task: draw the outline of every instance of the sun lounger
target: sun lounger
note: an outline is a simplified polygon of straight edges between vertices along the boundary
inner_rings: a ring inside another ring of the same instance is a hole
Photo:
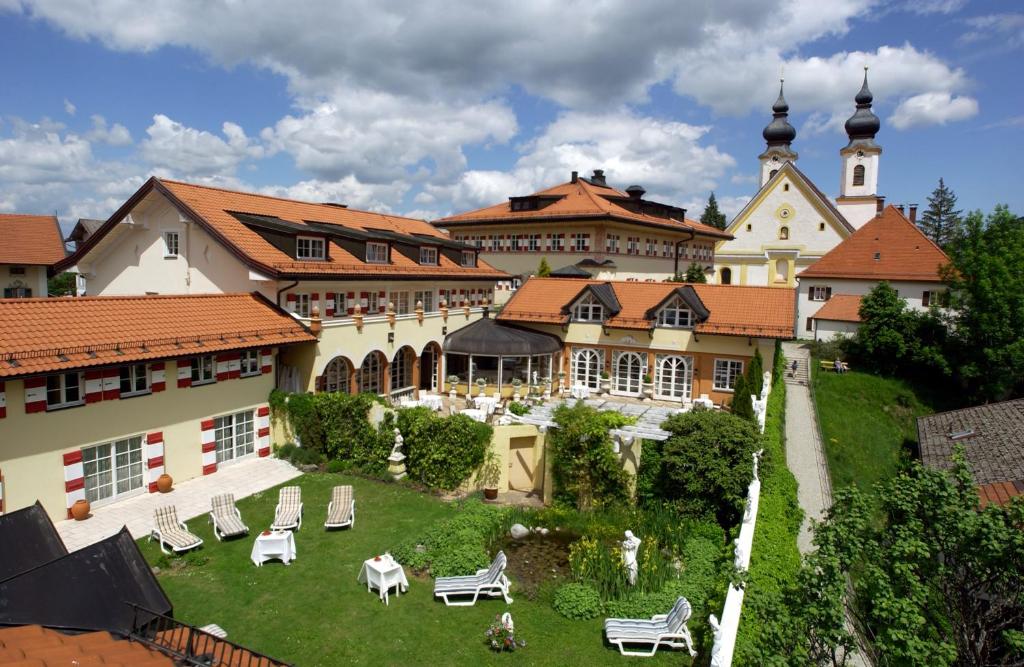
[[[203,545],[203,540],[187,530],[186,524],[178,520],[175,506],[171,505],[157,508],[154,515],[155,525],[150,534],[149,540],[157,539],[163,552],[170,555],[168,547],[176,553],[184,552]]]
[[[233,537],[248,534],[249,528],[242,522],[240,513],[235,504],[233,494],[227,493],[211,497],[211,506],[210,519],[214,528],[214,533],[218,540],[222,540],[227,537]]]
[[[609,642],[618,646],[621,655],[650,657],[654,655],[660,645],[675,648],[686,648],[691,656],[695,656],[692,639],[685,623],[690,618],[692,611],[690,604],[684,597],[679,597],[668,614],[654,616],[650,619],[605,619],[605,632]],[[625,644],[645,646],[650,646],[649,651],[639,650],[626,651]]]
[[[480,570],[474,575],[454,577],[442,577],[435,580],[434,597],[442,597],[447,606],[474,606],[480,594],[490,597],[503,597],[507,603],[512,603],[513,599],[509,595],[509,587],[510,583],[504,572],[507,562],[504,552],[499,552],[489,568]],[[471,600],[467,600],[454,602],[449,599],[453,597],[473,596]]]
[[[339,528],[347,526],[354,527],[355,515],[353,492],[350,485],[334,486],[332,493],[332,498],[328,507],[327,518],[324,524],[325,528]]]
[[[283,487],[279,493],[279,502],[275,511],[275,517],[270,529],[275,530],[301,529],[302,515],[301,488],[297,486]]]

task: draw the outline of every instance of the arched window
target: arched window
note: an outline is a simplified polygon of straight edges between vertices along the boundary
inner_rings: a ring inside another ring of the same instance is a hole
[[[404,347],[396,353],[390,367],[391,391],[395,391],[412,386],[412,378],[413,352],[409,347]]]
[[[774,177],[778,172],[777,168],[773,170],[771,170],[769,176],[770,179]]]
[[[865,181],[865,167],[862,165],[855,165],[853,172],[853,186],[863,186]]]
[[[603,368],[603,351],[589,348],[574,348],[572,354],[572,363],[571,374],[573,386],[580,385],[595,389],[599,389],[600,374]]]
[[[658,314],[658,325],[663,327],[684,328],[692,327],[693,321],[692,311],[682,299],[677,297],[667,304]]]
[[[364,360],[357,374],[357,385],[360,392],[370,392],[376,394],[380,394],[383,390],[381,355],[379,352],[371,352]]]
[[[655,373],[655,398],[666,400],[679,400],[691,397],[692,379],[692,357],[677,355],[657,355]]]
[[[726,267],[721,270],[720,277],[720,283],[724,285],[731,285],[731,268]]]
[[[600,322],[604,320],[604,306],[591,294],[589,294],[575,304],[573,311],[573,319],[579,321]]]
[[[789,240],[789,227],[784,226],[779,229],[779,240]]]
[[[646,371],[645,357],[635,352],[616,352],[614,355],[612,369],[613,393],[630,396],[637,396],[641,395],[642,377]]]
[[[336,357],[330,361],[324,369],[323,378],[323,391],[328,392],[332,392],[349,393],[350,387],[349,381],[350,373],[350,366],[348,360],[343,357]]]

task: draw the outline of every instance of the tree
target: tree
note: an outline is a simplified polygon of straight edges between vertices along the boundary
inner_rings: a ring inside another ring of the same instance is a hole
[[[692,262],[687,269],[684,282],[697,283],[706,283],[707,281],[703,267],[696,262]]]
[[[998,206],[985,220],[980,211],[969,214],[965,221],[963,235],[950,246],[951,265],[943,270],[944,279],[950,290],[951,348],[950,353],[963,385],[973,400],[997,400],[1020,394],[1024,388],[1024,291],[1024,223],[1004,206]]]
[[[49,296],[74,296],[76,293],[76,274],[69,272],[63,272],[49,279],[47,289]]]
[[[962,228],[961,211],[956,209],[957,198],[951,189],[946,186],[940,177],[939,185],[928,198],[928,206],[916,223],[924,234],[941,247],[945,248],[959,237]]]
[[[749,393],[753,394],[760,397],[764,386],[764,379],[763,358],[760,352],[759,348],[755,348],[755,352],[748,366],[747,375],[747,382]]]
[[[751,396],[751,390],[747,378],[744,374],[738,374],[735,380],[733,395],[733,399],[730,410],[733,415],[750,420],[755,420]]]
[[[546,259],[546,257],[542,257],[539,265],[537,271],[537,277],[546,277],[551,275],[551,269]]]
[[[588,510],[592,507],[625,502],[629,497],[629,476],[614,452],[609,430],[625,425],[627,418],[616,412],[600,412],[578,401],[575,406],[561,405],[553,412],[553,421],[558,425],[546,434],[551,448],[554,492],[557,499],[570,503],[580,510]]]
[[[917,464],[874,490],[881,516],[866,492],[854,486],[841,488],[823,523],[815,527],[815,551],[808,557],[774,628],[764,634],[772,644],[765,652],[780,659],[772,664],[845,664],[842,656],[853,644],[845,625],[848,617],[879,659],[871,663],[891,665],[1024,665],[1024,642],[1024,535],[1024,502],[980,508],[975,483],[962,458],[962,448],[954,457],[953,471],[930,470]]]
[[[724,230],[727,225],[726,215],[719,211],[718,205],[713,190],[710,195],[704,211],[701,216],[700,221],[701,223]]]
[[[905,301],[898,294],[886,281],[882,281],[862,298],[859,310],[861,322],[855,337],[856,354],[863,365],[885,373],[894,374],[903,365],[912,347],[910,318]]]
[[[686,508],[713,514],[726,531],[732,529],[739,520],[745,500],[747,488],[753,476],[752,454],[760,447],[760,435],[753,423],[725,412],[699,411],[671,416],[661,427],[672,434],[662,444],[661,474],[656,486],[662,499],[681,502]]]

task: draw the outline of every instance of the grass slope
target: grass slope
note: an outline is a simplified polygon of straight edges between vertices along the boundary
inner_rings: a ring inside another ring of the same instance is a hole
[[[882,377],[860,372],[837,374],[813,368],[814,395],[833,487],[837,488],[854,484],[867,491],[877,482],[888,479],[895,475],[901,463],[917,440],[915,417],[932,413],[932,408],[921,399],[907,383],[897,379]]]
[[[298,558],[289,567],[273,561],[257,569],[248,558],[256,532],[270,525],[277,497],[276,488],[238,502],[239,510],[253,532],[248,538],[218,543],[204,517],[191,519],[188,527],[206,541],[189,566],[162,569],[159,579],[174,605],[176,617],[195,625],[218,623],[229,633],[229,639],[301,667],[350,664],[395,665],[467,665],[500,659],[508,665],[624,664],[624,658],[603,643],[602,620],[570,621],[558,615],[544,598],[532,602],[512,588],[513,605],[507,606],[503,600],[483,600],[474,607],[446,607],[432,598],[433,581],[409,575],[411,589],[386,607],[356,579],[363,560],[389,549],[433,522],[452,516],[452,508],[441,501],[403,487],[343,475],[307,474],[290,483],[301,485],[305,512],[303,528],[296,535]],[[358,518],[354,529],[328,533],[322,527],[331,488],[338,484],[353,484]],[[485,646],[483,634],[489,622],[505,610],[512,612],[518,635],[529,645],[516,653],[496,656]],[[690,664],[688,654],[661,650],[652,663]],[[151,563],[160,563],[163,557],[155,544],[141,540],[142,550]]]

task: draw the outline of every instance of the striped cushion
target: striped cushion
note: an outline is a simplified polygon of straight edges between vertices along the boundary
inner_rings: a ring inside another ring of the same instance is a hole
[[[332,491],[332,500],[331,511],[327,519],[326,523],[331,524],[343,523],[349,521],[351,517],[352,511],[353,491],[350,485],[335,486]]]
[[[289,526],[297,524],[301,507],[301,488],[296,486],[282,488],[279,493],[279,505],[276,512],[273,525],[278,526]]]
[[[211,499],[211,512],[215,518],[217,527],[223,535],[230,536],[247,533],[248,529],[240,519],[236,511],[233,494],[228,493],[215,496]]]
[[[160,532],[162,541],[178,549],[188,547],[202,542],[198,537],[179,526],[175,506],[165,506],[158,508],[155,512],[156,529]]]

